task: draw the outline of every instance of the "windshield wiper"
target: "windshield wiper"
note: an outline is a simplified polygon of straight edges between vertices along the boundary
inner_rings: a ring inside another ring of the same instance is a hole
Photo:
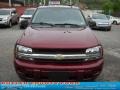
[[[38,23],[33,23],[31,24],[36,24],[45,25],[54,26],[54,24],[45,22],[42,22]]]
[[[68,23],[64,23],[62,24],[53,24],[56,25],[67,25],[79,27],[84,27],[86,26],[76,24]]]

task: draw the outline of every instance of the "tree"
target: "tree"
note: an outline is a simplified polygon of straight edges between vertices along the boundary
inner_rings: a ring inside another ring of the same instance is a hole
[[[113,10],[114,6],[113,2],[109,0],[105,0],[102,7],[103,7],[104,13],[107,14],[112,14],[114,10],[114,8]]]
[[[113,6],[114,12],[120,11],[120,0],[112,0],[114,4],[114,8]]]
[[[113,14],[117,12],[120,12],[120,5],[119,7],[120,3],[120,0],[104,0],[103,6],[102,7],[104,11],[105,14]]]

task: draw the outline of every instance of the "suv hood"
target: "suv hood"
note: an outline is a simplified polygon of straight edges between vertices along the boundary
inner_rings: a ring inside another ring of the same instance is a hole
[[[92,20],[98,23],[109,23],[109,20],[98,19],[94,19]]]
[[[99,43],[96,38],[95,36],[90,29],[91,28],[87,28],[83,30],[80,30],[83,28],[76,28],[78,29],[74,28],[36,28],[36,30],[31,28],[32,27],[28,27],[24,33],[21,38],[17,43],[21,45],[33,48],[87,48],[97,46]]]

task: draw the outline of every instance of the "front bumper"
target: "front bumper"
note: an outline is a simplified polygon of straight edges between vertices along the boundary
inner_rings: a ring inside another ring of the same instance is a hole
[[[24,24],[21,22],[27,20],[29,21],[29,19],[23,19],[25,18],[19,20],[19,26],[23,28],[24,28]]]
[[[29,62],[27,61],[23,61],[15,59],[14,63],[17,74],[23,79],[31,80],[35,80],[39,81],[44,80],[42,81],[46,80],[45,81],[51,80],[53,81],[55,80],[60,81],[69,80],[67,81],[71,80],[73,81],[76,80],[90,80],[95,78],[101,73],[103,66],[103,59],[94,61],[86,62],[87,63],[73,64],[63,64],[47,63],[37,63],[39,64]]]

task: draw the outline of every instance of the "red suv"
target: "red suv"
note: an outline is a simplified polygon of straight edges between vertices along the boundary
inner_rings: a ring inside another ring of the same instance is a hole
[[[100,43],[95,36],[89,27],[83,15],[81,10],[77,7],[71,6],[63,6],[59,5],[55,6],[53,5],[51,6],[42,6],[38,7],[31,21],[28,26],[27,25],[27,21],[24,21],[25,27],[26,25],[27,27],[23,34],[22,35],[17,41],[15,47],[15,52],[14,63],[16,71],[20,78],[27,80],[34,80],[38,81],[45,80],[53,80],[51,81],[58,80],[62,81],[71,80],[92,80],[94,79],[101,73],[103,65],[103,49]]]

